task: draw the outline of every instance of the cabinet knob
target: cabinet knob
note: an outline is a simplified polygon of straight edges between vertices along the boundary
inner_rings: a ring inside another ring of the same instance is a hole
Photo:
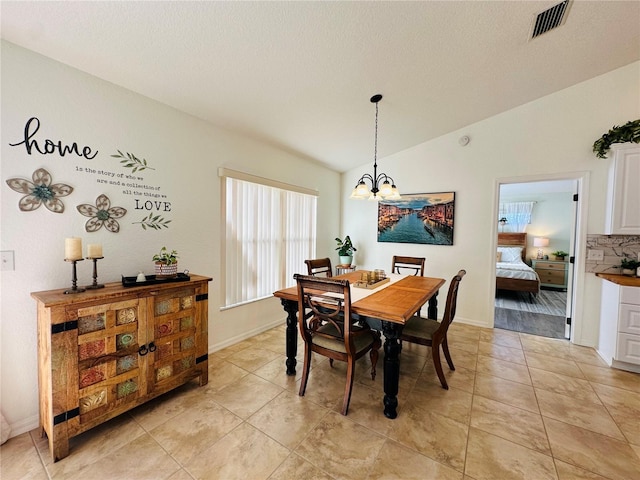
[[[153,352],[156,351],[157,348],[155,344],[153,343],[155,342],[151,342],[149,345],[149,352]]]
[[[146,345],[142,345],[139,349],[138,352],[140,356],[145,356],[148,352],[147,346]]]

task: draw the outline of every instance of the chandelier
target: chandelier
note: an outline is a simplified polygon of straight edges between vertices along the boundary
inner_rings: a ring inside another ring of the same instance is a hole
[[[393,179],[384,173],[377,174],[377,148],[378,126],[378,102],[382,99],[382,95],[376,94],[369,100],[376,105],[375,124],[374,161],[374,166],[373,175],[366,173],[359,179],[356,186],[351,194],[350,198],[376,200],[385,200],[400,199],[401,197]],[[371,190],[365,182],[367,179],[371,184]]]

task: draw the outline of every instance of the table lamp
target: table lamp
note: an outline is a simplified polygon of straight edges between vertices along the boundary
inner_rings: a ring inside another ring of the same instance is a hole
[[[538,247],[537,255],[537,259],[543,259],[543,252],[542,247],[547,247],[549,244],[549,240],[548,238],[540,237],[535,237],[533,241],[533,245],[534,247]]]

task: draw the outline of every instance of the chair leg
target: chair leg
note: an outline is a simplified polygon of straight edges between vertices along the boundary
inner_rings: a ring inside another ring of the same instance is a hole
[[[351,357],[347,362],[347,377],[344,396],[342,409],[341,413],[346,416],[348,411],[354,380],[355,364],[355,360]]]
[[[440,356],[440,345],[433,343],[431,349],[432,347],[432,355],[434,366],[436,370],[439,379],[443,388],[448,390],[448,385],[442,369],[441,361]]]
[[[379,336],[373,344],[369,354],[370,356],[372,366],[371,367],[371,376],[372,380],[375,380],[377,363],[379,355],[379,350],[381,346],[381,340]]]
[[[446,336],[442,344],[444,356],[451,370],[455,371],[455,368],[451,358],[450,353],[448,347],[448,342]]]
[[[312,352],[307,343],[305,343],[305,348],[304,359],[303,370],[299,392],[299,396],[304,396],[307,384],[310,369],[311,357]]]
[[[329,358],[330,367],[333,368],[334,360],[333,358]]]

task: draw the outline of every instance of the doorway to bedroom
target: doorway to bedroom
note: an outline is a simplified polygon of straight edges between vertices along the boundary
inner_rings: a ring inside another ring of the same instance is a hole
[[[570,323],[572,308],[571,282],[574,266],[569,260],[575,241],[577,180],[547,180],[500,184],[497,225],[498,249],[496,256],[496,282],[494,327],[502,329],[559,339],[569,338],[571,330]]]

